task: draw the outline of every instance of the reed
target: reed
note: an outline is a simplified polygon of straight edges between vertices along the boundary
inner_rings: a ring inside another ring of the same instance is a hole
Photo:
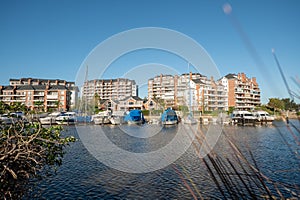
[[[207,144],[205,133],[200,129],[197,131],[192,131],[195,136],[195,140],[192,143],[194,149],[198,157],[206,168],[206,170],[219,193],[219,197],[223,199],[300,199],[300,190],[299,185],[294,185],[292,184],[279,182],[272,179],[263,173],[258,166],[253,153],[249,147],[243,152],[235,142],[223,128],[222,135],[231,150],[231,155],[223,155],[218,153]],[[180,170],[174,167],[177,174],[180,174],[180,178],[184,184],[184,185],[192,195],[194,199],[203,199],[207,198],[203,191],[197,189],[197,188],[189,176],[184,169]],[[292,145],[289,144],[285,138],[286,136],[282,133],[278,127],[276,127],[278,133],[282,138],[284,145],[288,146],[290,151],[299,159],[298,151],[300,132],[293,123],[287,124],[286,125],[287,132],[294,138],[297,149],[294,149]],[[207,151],[207,155],[202,158],[201,149],[203,152],[203,145]]]

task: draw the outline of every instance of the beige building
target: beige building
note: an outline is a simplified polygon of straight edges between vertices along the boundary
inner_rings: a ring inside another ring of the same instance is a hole
[[[25,105],[32,110],[37,109],[48,111],[49,109],[66,111],[74,108],[77,100],[78,88],[76,87],[74,82],[68,82],[64,80],[59,80],[28,78],[23,78],[19,79],[9,79],[10,86],[0,86],[0,101],[9,104],[13,102],[19,102]]]
[[[87,101],[93,101],[95,96],[95,94],[97,94],[101,100],[110,100],[108,99],[121,100],[127,98],[127,97],[136,96],[138,95],[138,87],[135,82],[134,80],[131,80],[123,78],[120,78],[116,79],[100,79],[92,80],[85,82],[83,87],[82,90],[82,97],[87,99]]]
[[[148,98],[161,99],[164,101],[165,107],[174,107],[181,105],[185,105],[190,107],[194,111],[203,111],[224,110],[228,109],[227,97],[227,93],[224,89],[224,86],[218,81],[214,81],[213,78],[209,79],[205,76],[199,73],[186,73],[186,74],[171,76],[173,75],[160,75],[148,80]]]
[[[244,110],[249,110],[253,109],[261,104],[260,97],[260,89],[255,77],[249,78],[247,77],[245,73],[238,73],[238,75],[234,74],[229,74],[220,79],[221,82],[225,87],[228,93],[228,107],[234,107],[235,109]]]
[[[108,109],[114,111],[128,111],[134,109],[144,109],[144,107],[143,100],[140,98],[136,96],[130,96],[132,97],[127,97],[123,99],[119,100],[114,99],[104,100],[100,100],[98,107],[102,110],[106,110]]]

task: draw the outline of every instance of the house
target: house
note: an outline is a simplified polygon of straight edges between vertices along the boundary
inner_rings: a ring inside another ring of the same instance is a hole
[[[143,103],[143,99],[139,98],[141,97],[135,96],[130,96],[132,97],[128,97],[121,100],[119,100],[119,110],[123,110],[126,111],[134,109],[142,109],[140,110],[144,109]]]
[[[157,99],[149,97],[147,100],[148,101],[143,102],[143,105],[146,110],[157,110],[164,109],[164,108],[159,102]]]

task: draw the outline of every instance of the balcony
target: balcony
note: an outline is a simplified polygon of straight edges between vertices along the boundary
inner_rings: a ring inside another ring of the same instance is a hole
[[[40,92],[38,93],[34,93],[33,96],[44,96],[44,92]]]
[[[51,100],[49,99],[53,100],[57,100],[58,99],[58,95],[47,95],[47,99],[48,99]]]

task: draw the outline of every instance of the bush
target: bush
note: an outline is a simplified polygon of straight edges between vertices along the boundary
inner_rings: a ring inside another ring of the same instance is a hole
[[[62,126],[54,126],[47,128],[42,127],[40,123],[26,123],[20,121],[11,125],[0,124],[0,172],[1,170],[0,179],[0,199],[21,199],[26,192],[28,183],[31,178],[39,177],[41,171],[47,169],[47,172],[51,172],[58,166],[62,165],[62,158],[64,154],[64,147],[71,142],[75,141],[74,136],[64,138],[59,134],[62,130]]]

